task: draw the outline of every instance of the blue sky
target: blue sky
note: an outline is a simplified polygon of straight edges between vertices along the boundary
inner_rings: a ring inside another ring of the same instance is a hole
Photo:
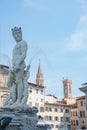
[[[11,60],[12,50],[13,46],[14,48],[15,42],[11,33],[11,29],[15,26],[21,27],[23,32],[23,39],[27,41],[28,45],[28,52],[26,60],[26,64],[28,64],[32,59],[30,72],[31,74],[29,81],[35,83],[36,75],[38,67],[39,62],[39,58],[41,63],[43,74],[44,72],[44,77],[46,89],[46,93],[48,93],[55,94],[59,99],[63,98],[63,90],[62,79],[65,78],[71,79],[73,84],[72,85],[72,89],[73,97],[79,96],[84,94],[77,89],[80,87],[82,83],[87,82],[87,27],[87,0],[13,0],[4,0],[0,2],[0,53],[2,53],[8,55]]]

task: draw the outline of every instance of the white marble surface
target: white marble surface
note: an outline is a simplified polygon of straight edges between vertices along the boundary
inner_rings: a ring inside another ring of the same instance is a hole
[[[10,91],[10,93],[6,99],[4,103],[4,106],[10,106],[12,108],[19,107],[24,104],[26,104],[28,96],[28,87],[27,80],[29,76],[29,71],[30,65],[27,70],[27,67],[26,69],[25,59],[27,54],[27,50],[28,48],[27,43],[26,41],[22,39],[22,32],[21,28],[18,28],[16,27],[12,29],[12,34],[16,42],[16,44],[13,49],[12,56],[12,67],[9,71],[8,82],[7,80],[7,85]],[[24,70],[25,68],[25,72]]]

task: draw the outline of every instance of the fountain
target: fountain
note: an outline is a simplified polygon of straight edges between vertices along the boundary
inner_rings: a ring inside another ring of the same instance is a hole
[[[27,105],[28,93],[28,86],[29,88],[27,81],[29,77],[30,73],[29,71],[30,67],[30,65],[29,64],[26,68],[25,61],[25,59],[27,55],[27,51],[28,47],[27,42],[22,39],[22,32],[21,27],[14,27],[12,30],[12,34],[16,42],[16,44],[13,49],[12,56],[12,67],[9,68],[9,73],[7,82],[7,86],[10,92],[8,96],[7,97],[4,102],[4,106],[0,108],[0,124],[5,123],[6,124],[4,129],[7,130],[42,130],[42,129],[45,130],[48,128],[43,126],[38,126],[37,123],[39,119],[37,116],[38,109],[35,107],[29,107],[31,106]],[[3,126],[4,125],[0,126],[3,127]],[[4,119],[4,122],[3,121]]]

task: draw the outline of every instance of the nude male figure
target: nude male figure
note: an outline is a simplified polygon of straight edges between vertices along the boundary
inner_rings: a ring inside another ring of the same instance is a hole
[[[12,82],[14,83],[15,81],[16,93],[17,94],[13,94],[16,95],[16,101],[12,104],[14,108],[15,107],[16,107],[20,105],[22,100],[22,96],[24,89],[24,84],[23,82],[24,78],[23,80],[24,76],[24,70],[26,66],[25,64],[25,60],[27,52],[28,47],[26,41],[25,42],[22,38],[22,32],[21,28],[14,27],[12,30],[12,34],[16,42],[16,44],[13,49],[12,58],[12,70],[9,70],[13,72],[8,74],[12,74],[14,75],[9,75],[8,81],[7,84],[8,88],[11,88],[12,87],[12,83],[10,82]],[[13,76],[14,81],[11,81],[11,76]]]
[[[14,48],[13,47],[12,62],[13,69],[15,76],[15,81],[17,85],[17,99],[15,103],[15,105],[18,104],[22,103],[21,102],[23,91],[23,80],[24,68],[26,67],[25,62],[25,60],[27,52],[27,47],[28,49],[26,41],[25,42],[22,38],[22,33],[21,28],[18,28],[16,27],[12,29],[12,34],[16,42],[16,44]]]

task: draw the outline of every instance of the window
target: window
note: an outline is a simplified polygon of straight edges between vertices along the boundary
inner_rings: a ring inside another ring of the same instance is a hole
[[[80,117],[85,117],[85,111],[80,111]]]
[[[52,120],[52,116],[49,116],[49,120]]]
[[[61,107],[60,112],[63,112],[63,108],[62,109]]]
[[[77,111],[76,112],[76,116],[78,116]]]
[[[78,127],[78,120],[76,120],[76,124]]]
[[[58,124],[57,126],[56,124],[56,128],[59,128]]]
[[[38,94],[38,89],[36,89],[36,94]]]
[[[82,122],[84,125],[84,120]]]
[[[48,111],[48,107],[45,107],[45,110]]]
[[[83,106],[83,101],[82,102],[81,100],[80,105]]]
[[[43,90],[41,90],[41,94],[43,95]]]
[[[75,111],[73,111],[73,116],[75,116]]]
[[[65,113],[69,113],[69,109],[65,109]]]
[[[55,116],[55,121],[58,121],[58,118],[59,117]]]
[[[53,110],[56,112],[58,112],[58,109],[56,108]]]
[[[80,117],[82,117],[82,111],[80,111]]]
[[[66,122],[69,122],[70,121],[69,117],[66,117]]]
[[[59,118],[62,120],[60,121],[64,121],[64,117]]]
[[[52,109],[53,108],[49,107],[49,111],[52,111]]]
[[[51,127],[54,128],[54,126],[55,125],[51,124]]]
[[[75,127],[75,120],[73,120],[73,124]]]

